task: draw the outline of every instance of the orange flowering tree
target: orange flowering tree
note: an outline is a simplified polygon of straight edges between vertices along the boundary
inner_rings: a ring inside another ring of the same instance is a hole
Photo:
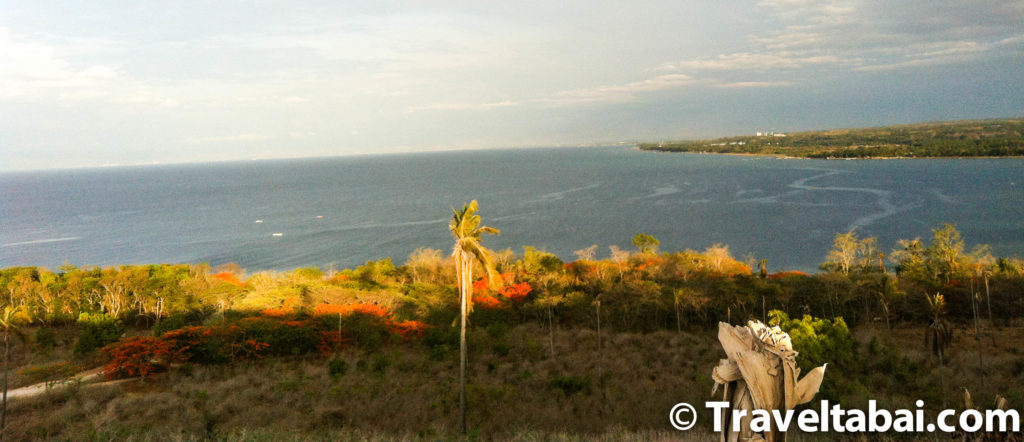
[[[146,337],[134,336],[106,346],[101,350],[111,359],[105,367],[105,372],[108,379],[114,379],[139,376],[144,377],[151,374],[164,371],[173,363],[182,359],[182,351],[174,346],[173,342],[154,337]]]
[[[240,287],[245,287],[245,282],[241,281],[239,277],[235,273],[231,272],[218,272],[220,273],[213,274],[212,277],[217,280],[233,285]]]
[[[510,273],[502,273],[500,276],[502,283],[497,289],[492,289],[493,286],[487,277],[483,277],[473,283],[473,302],[485,308],[499,308],[507,306],[511,303],[516,302],[521,302],[533,290],[528,282],[513,283],[514,275]]]

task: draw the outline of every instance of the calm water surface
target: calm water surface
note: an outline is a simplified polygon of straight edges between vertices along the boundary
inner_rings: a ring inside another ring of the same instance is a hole
[[[485,238],[491,248],[537,246],[571,261],[574,251],[596,243],[605,257],[611,244],[627,248],[634,233],[645,232],[660,238],[663,250],[703,249],[717,242],[729,245],[734,255],[767,258],[771,269],[815,270],[830,247],[834,234],[854,228],[863,236],[876,236],[886,251],[900,238],[928,237],[931,229],[945,222],[956,223],[969,243],[990,243],[998,256],[1024,256],[1024,159],[834,161],[641,152],[627,147],[604,147],[455,152],[297,160],[10,173],[0,175],[0,267],[20,265],[103,265],[174,262],[237,262],[251,271],[312,266],[342,268],[389,256],[401,264],[416,247],[451,248],[446,224],[453,206],[478,198],[485,223],[502,230],[502,236]]]

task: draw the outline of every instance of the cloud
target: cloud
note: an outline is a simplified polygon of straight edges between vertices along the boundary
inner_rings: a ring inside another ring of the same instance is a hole
[[[995,42],[984,43],[975,41],[949,41],[914,45],[917,51],[889,62],[877,62],[855,67],[854,70],[861,71],[880,71],[971,62],[985,57],[993,52],[1013,52],[1013,45],[1024,45],[1024,33],[1022,35],[1008,38]],[[1024,55],[1024,48],[1017,48],[1015,52]]]
[[[118,104],[147,104],[161,106],[175,106],[180,103],[175,98],[160,94],[129,76],[118,67],[106,64],[91,64],[80,66],[69,61],[63,54],[94,53],[97,49],[84,43],[79,39],[69,39],[66,45],[61,43],[51,44],[14,35],[8,28],[0,28],[0,52],[5,60],[0,65],[0,99],[66,103],[97,100]],[[56,41],[61,38],[50,37]]]
[[[776,77],[751,83],[776,82],[778,75],[811,69],[833,69],[855,71],[875,71],[966,63],[993,58],[1019,58],[1024,55],[1019,18],[1024,14],[1024,3],[1014,0],[995,0],[981,3],[952,0],[936,0],[928,2],[891,2],[879,0],[765,0],[757,4],[759,10],[767,15],[773,31],[756,33],[749,37],[749,50],[665,63],[654,70],[686,73],[698,76],[712,71],[723,75],[735,72],[759,72]]]
[[[189,138],[184,141],[192,143],[214,143],[233,142],[256,141],[272,138],[271,136],[263,134],[235,134],[237,135],[217,136],[207,137]]]
[[[410,14],[392,15],[355,14],[336,21],[321,23],[311,29],[290,28],[271,30],[262,29],[257,32],[228,34],[205,38],[205,44],[213,46],[313,54],[323,62],[356,62],[379,71],[397,71],[446,70],[479,67],[488,68],[508,63],[515,55],[512,44],[520,33],[505,23],[486,21],[483,17],[457,14]]]
[[[709,58],[705,58],[665,64],[655,69],[660,70],[685,70],[690,71],[713,70],[724,70],[728,71],[745,70],[763,71],[768,70],[795,69],[810,65],[838,63],[840,59],[831,55],[799,56],[767,53],[738,52],[740,53],[724,54]]]
[[[55,48],[48,45],[15,37],[8,28],[0,28],[0,53],[4,54],[4,61],[0,66],[0,98],[29,98],[41,94],[69,99],[82,98],[93,98],[106,95],[96,89],[115,81],[119,75],[116,69],[110,66],[94,65],[79,69],[57,56]]]
[[[787,81],[741,81],[737,82],[727,82],[715,84],[716,87],[725,88],[758,88],[781,87],[793,85],[792,83]]]
[[[482,103],[441,103],[419,106],[411,106],[407,108],[407,112],[432,111],[489,111],[495,108],[513,107],[521,104],[519,102],[508,100],[503,101]]]
[[[620,85],[608,85],[591,88],[568,90],[556,93],[554,97],[548,98],[540,101],[553,105],[565,105],[591,103],[625,102],[637,100],[639,93],[643,93],[677,88],[697,83],[693,77],[683,74],[666,74],[644,80]]]

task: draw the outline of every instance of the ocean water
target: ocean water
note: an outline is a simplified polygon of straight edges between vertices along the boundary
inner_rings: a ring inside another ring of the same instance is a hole
[[[451,250],[447,222],[453,207],[477,198],[485,224],[501,229],[501,236],[484,238],[492,249],[539,247],[572,261],[574,251],[597,243],[600,257],[607,256],[610,244],[629,249],[632,235],[643,231],[660,239],[662,251],[701,250],[715,243],[727,244],[736,257],[767,258],[770,269],[815,271],[829,249],[835,233],[855,228],[861,236],[877,236],[884,251],[892,248],[898,238],[930,237],[930,231],[944,222],[956,223],[969,244],[988,243],[999,256],[1024,256],[1024,159],[945,159],[866,161],[786,160],[773,158],[642,152],[630,147],[592,147],[448,152],[290,160],[6,173],[0,175],[0,266],[33,265],[55,268],[66,263],[80,266],[178,262],[237,263],[251,271],[315,266],[340,269],[387,257],[400,264],[419,246]]]

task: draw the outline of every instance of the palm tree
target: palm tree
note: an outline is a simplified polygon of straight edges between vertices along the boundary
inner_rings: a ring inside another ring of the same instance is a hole
[[[9,370],[10,350],[10,337],[12,333],[24,339],[24,335],[17,323],[22,318],[18,315],[19,311],[7,305],[0,317],[0,328],[4,335],[4,355],[3,378],[2,407],[0,405],[0,440],[2,440],[6,429],[7,399]]]
[[[925,294],[932,317],[931,323],[926,331],[926,346],[938,357],[940,372],[940,380],[943,398],[943,407],[946,407],[946,387],[944,377],[944,367],[946,350],[950,347],[953,337],[952,325],[942,317],[946,306],[943,295],[937,293],[934,297],[929,296]]]
[[[486,234],[500,234],[499,230],[481,225],[481,217],[477,214],[478,202],[474,200],[460,210],[453,209],[454,214],[449,224],[449,228],[455,240],[453,252],[460,295],[460,425],[463,436],[467,433],[466,416],[466,380],[465,375],[467,364],[466,332],[469,313],[472,311],[472,273],[474,262],[479,261],[487,274],[489,283],[493,286],[498,286],[499,276],[492,260],[490,251],[481,245],[481,235]]]

